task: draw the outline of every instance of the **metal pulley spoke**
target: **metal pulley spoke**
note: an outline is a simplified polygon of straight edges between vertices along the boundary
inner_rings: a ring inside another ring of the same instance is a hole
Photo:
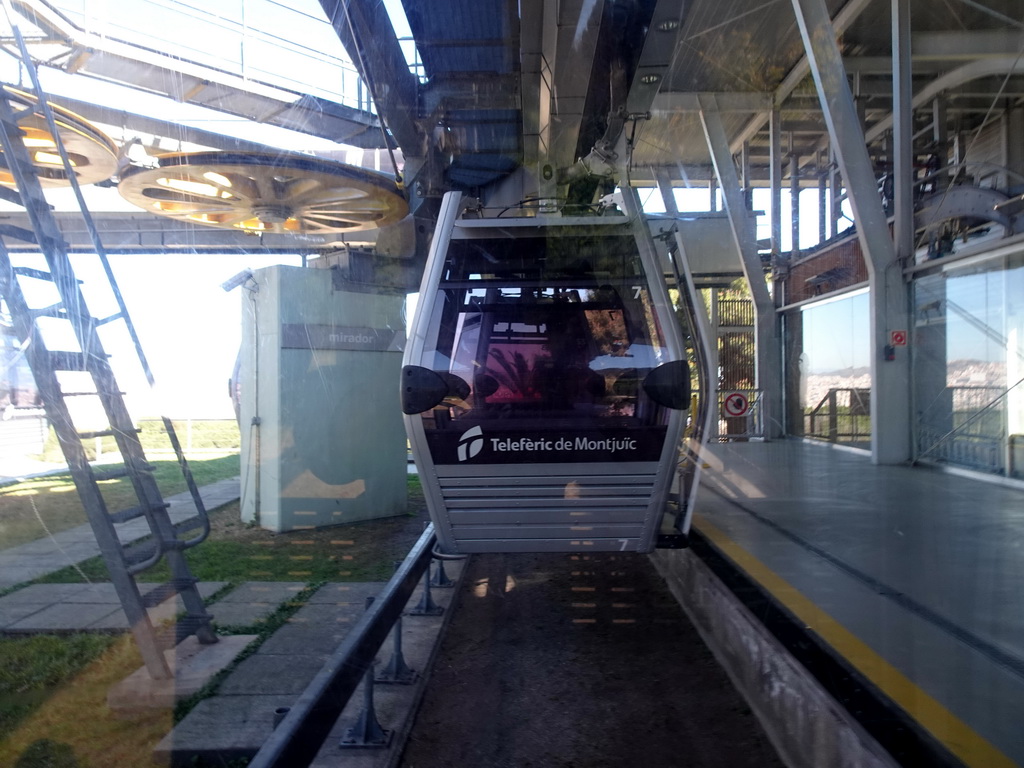
[[[55,104],[50,103],[58,131],[58,137],[68,156],[79,184],[91,184],[110,178],[117,169],[117,149],[113,141],[97,128],[80,116]],[[41,184],[45,187],[57,187],[70,185],[55,139],[41,110],[23,115],[18,124],[22,132],[25,145],[31,157]],[[12,103],[26,109],[34,109],[39,103],[35,95],[4,85],[3,87]],[[16,186],[12,175],[4,163],[0,171],[0,185]]]
[[[157,157],[157,167],[130,167],[122,171],[119,190],[125,199],[153,213],[207,225],[257,232],[297,233],[324,233],[368,230],[396,223],[408,214],[408,205],[392,179],[380,174],[340,163],[299,155],[278,155],[230,152],[199,152],[174,154]]]

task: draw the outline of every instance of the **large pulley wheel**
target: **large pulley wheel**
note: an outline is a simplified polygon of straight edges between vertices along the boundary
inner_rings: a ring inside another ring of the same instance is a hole
[[[298,155],[208,151],[158,156],[156,167],[130,167],[122,170],[118,190],[125,199],[151,212],[186,221],[218,227],[256,232],[323,234],[362,231],[395,224],[408,214],[408,205],[392,178],[341,163]]]
[[[109,179],[117,170],[117,148],[113,141],[97,128],[80,116],[53,103],[49,103],[55,119],[59,140],[63,145],[79,184],[90,184]],[[44,116],[36,111],[21,117],[18,124],[22,131],[24,143],[31,157],[41,184],[45,187],[68,186],[70,181],[53,135]],[[39,102],[36,96],[5,85],[3,87],[8,99],[16,108],[34,109]],[[0,185],[16,187],[13,175],[4,162],[0,170]]]

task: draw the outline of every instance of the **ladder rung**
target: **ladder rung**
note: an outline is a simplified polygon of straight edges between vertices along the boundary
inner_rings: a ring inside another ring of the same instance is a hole
[[[125,477],[129,475],[129,470],[123,466],[117,466],[119,467],[106,468],[98,470],[94,468],[93,473],[94,479],[97,481],[102,481],[121,478]]]
[[[13,188],[4,186],[0,186],[0,198],[6,201],[19,206],[23,206],[22,198],[19,192]]]
[[[31,230],[13,225],[5,224],[0,226],[0,235],[14,238],[25,242],[36,243],[37,239],[35,233]],[[23,202],[19,201],[18,205],[23,205]],[[17,273],[18,268],[14,269]]]
[[[122,318],[122,314],[119,312],[104,318],[94,320],[94,324],[97,326],[101,326],[106,324],[117,320]]]
[[[89,439],[101,437],[114,436],[118,434],[136,433],[137,434],[141,433],[141,428],[134,428],[129,430],[115,430],[111,429],[78,433],[81,439]]]
[[[201,529],[205,527],[205,522],[204,517],[198,516],[193,516],[182,521],[174,525],[174,530],[176,534],[182,534]]]
[[[58,303],[49,306],[31,310],[32,318],[47,317],[65,319],[67,318],[66,309],[62,303]]]
[[[100,467],[91,466],[94,478],[98,481],[104,480],[115,479],[129,476],[131,470],[125,465],[117,465],[119,466]],[[140,463],[138,467],[138,472],[151,474],[155,469],[154,465],[147,463]]]
[[[78,433],[79,438],[83,440],[109,436],[114,436],[115,432],[112,430],[103,430],[101,431],[91,431]]]
[[[191,577],[187,578],[175,579],[159,585],[142,596],[143,605],[148,608],[156,606],[194,586],[199,580]]]
[[[125,563],[129,568],[140,564],[152,558],[156,552],[156,544],[151,538],[130,548],[126,547],[123,551],[123,558]]]
[[[136,519],[145,515],[145,508],[141,506],[134,506],[114,513],[110,513],[108,516],[112,523],[121,523]],[[171,505],[164,503],[156,506],[157,509],[167,509]]]
[[[28,267],[14,267],[13,270],[14,274],[52,282],[53,280],[53,276],[51,272]]]
[[[88,371],[87,362],[89,357],[106,359],[111,356],[105,353],[98,354],[95,351],[88,356],[81,352],[69,351],[50,351],[51,367],[56,371],[66,371],[83,372]]]
[[[16,123],[20,122],[23,118],[38,114],[42,117],[42,112],[39,106],[38,101],[30,106],[27,106],[20,109],[12,107],[11,113]]]
[[[50,351],[51,367],[56,371],[86,371],[86,355],[81,352],[63,351]]]
[[[94,397],[99,396],[99,393],[95,391],[81,391],[79,392],[63,392],[61,397],[83,397],[90,396]],[[126,395],[124,391],[118,391],[110,394],[116,394],[122,396]]]

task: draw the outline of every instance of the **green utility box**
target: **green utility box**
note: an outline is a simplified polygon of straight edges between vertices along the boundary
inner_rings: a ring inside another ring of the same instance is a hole
[[[407,448],[398,395],[404,341],[403,296],[338,290],[331,270],[278,266],[255,271],[243,289],[243,326],[240,376],[241,476],[241,518],[277,533],[405,514],[406,508]]]

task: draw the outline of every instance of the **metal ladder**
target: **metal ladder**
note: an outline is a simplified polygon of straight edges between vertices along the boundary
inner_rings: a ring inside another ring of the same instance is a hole
[[[183,552],[203,541],[210,531],[208,516],[169,418],[162,421],[196,508],[196,515],[176,524],[172,522],[168,503],[164,500],[100,338],[99,328],[118,322],[124,323],[151,387],[154,380],[75,177],[74,168],[60,140],[59,131],[18,28],[13,29],[34,88],[35,103],[28,107],[13,103],[11,94],[0,86],[0,140],[3,161],[15,181],[16,190],[0,186],[0,198],[25,208],[33,229],[0,224],[0,295],[7,305],[44,404],[46,414],[55,431],[113,583],[150,676],[159,680],[173,676],[162,651],[192,634],[204,645],[218,641]],[[101,319],[91,314],[63,238],[44,193],[18,122],[33,114],[44,115],[74,192],[118,311]],[[139,504],[123,511],[109,511],[97,482],[115,477],[129,478]],[[75,424],[70,397],[98,401],[109,425],[100,431],[80,431]],[[83,440],[112,435],[122,459],[121,466],[95,467],[88,460]],[[176,595],[180,595],[186,611],[169,630],[155,626],[147,610]],[[12,241],[30,242],[45,259],[45,268],[14,266],[8,244]],[[143,595],[135,576],[166,558],[171,579]],[[136,519],[145,519],[150,536],[134,541],[122,541],[118,525]],[[66,333],[48,347],[41,323],[72,330],[74,341]],[[58,299],[34,300],[41,292],[52,294],[55,287]],[[53,286],[40,292],[40,283]]]

